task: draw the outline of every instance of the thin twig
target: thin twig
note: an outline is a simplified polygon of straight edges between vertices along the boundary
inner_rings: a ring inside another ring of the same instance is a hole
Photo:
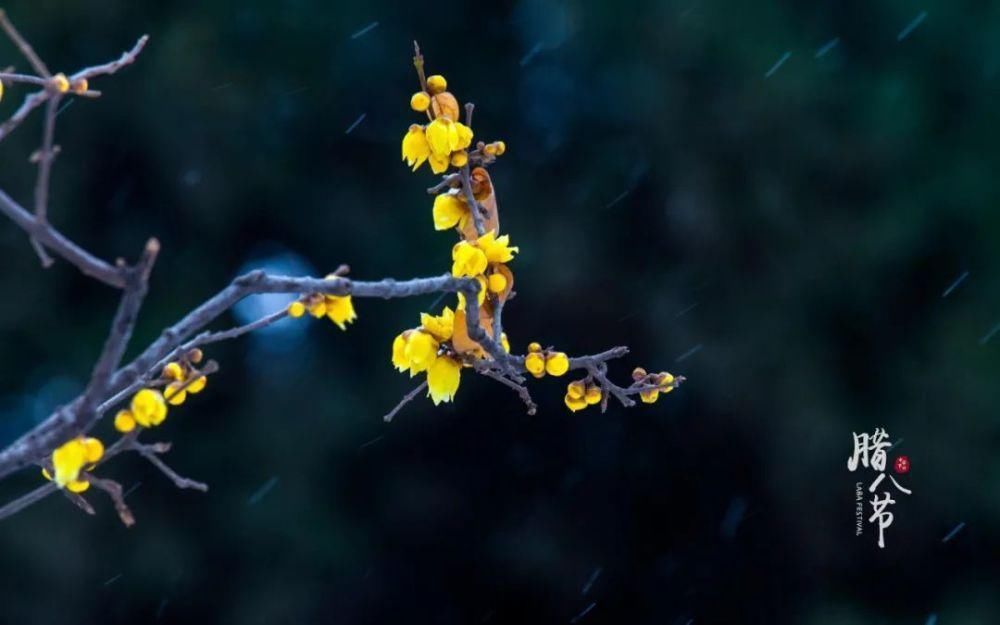
[[[41,224],[47,224],[47,211],[51,170],[56,154],[54,147],[54,137],[56,116],[60,99],[60,95],[52,95],[46,104],[43,127],[42,143],[38,155],[38,174],[36,179],[34,205],[36,221]],[[41,261],[43,267],[49,267],[55,262],[36,238],[32,237],[31,242]]]
[[[0,9],[0,26],[25,57],[36,72],[45,78],[50,78],[51,74],[45,64],[35,52],[31,45],[23,38],[11,22],[3,9]]]
[[[529,390],[524,386],[507,378],[503,375],[492,370],[484,369],[480,373],[503,384],[516,391],[521,399],[526,405],[528,415],[535,415],[537,411],[537,406],[532,399]]]
[[[422,391],[429,385],[426,380],[420,384],[404,396],[400,402],[388,413],[382,418],[386,423],[391,422],[395,416],[405,405],[411,401]]]
[[[204,483],[184,477],[178,474],[161,459],[157,454],[164,453],[170,449],[170,444],[162,444],[146,445],[136,444],[134,448],[143,457],[152,464],[171,480],[172,480],[176,487],[183,489],[192,489],[204,492],[208,492],[208,485]]]

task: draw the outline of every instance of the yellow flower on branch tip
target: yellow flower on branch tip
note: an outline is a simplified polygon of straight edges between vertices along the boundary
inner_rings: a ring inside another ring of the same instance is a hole
[[[402,157],[412,169],[414,171],[427,160],[430,154],[430,150],[424,129],[420,125],[413,124],[409,128],[402,141]]]
[[[452,270],[453,277],[472,277],[480,275],[486,270],[488,263],[487,256],[482,250],[466,241],[461,241],[454,246],[452,252],[453,263]]]
[[[435,405],[444,402],[452,401],[459,387],[462,364],[449,357],[439,357],[431,364],[427,372],[428,391]]]
[[[586,392],[586,386],[583,380],[577,380],[568,384],[567,389],[567,396],[568,396],[574,399],[584,399]]]
[[[584,398],[588,405],[593,405],[598,403],[602,400],[603,394],[601,388],[595,385],[587,386]]]
[[[528,344],[527,350],[530,352],[540,352],[542,348],[540,344],[537,342],[532,342]]]
[[[468,153],[464,150],[459,150],[452,153],[450,159],[450,163],[454,166],[459,168],[465,166],[468,162]]]
[[[421,324],[423,329],[439,341],[445,341],[451,339],[453,335],[455,318],[453,310],[446,306],[440,316],[434,316],[427,313],[421,313]]]
[[[350,294],[346,296],[328,295],[325,297],[326,311],[326,316],[338,326],[342,330],[346,330],[346,324],[354,321],[357,317]]]
[[[287,309],[289,316],[295,318],[299,318],[303,316],[306,310],[304,303],[300,301],[297,301],[290,303]]]
[[[120,410],[116,415],[114,421],[114,426],[116,430],[122,433],[128,433],[135,429],[136,425],[135,418],[129,410]]]
[[[643,403],[651,404],[656,402],[659,396],[659,391],[655,389],[640,391],[640,398]]]
[[[150,427],[158,425],[163,422],[167,414],[167,405],[163,396],[159,391],[152,389],[142,389],[133,396],[130,408],[135,421],[144,427]]]
[[[489,263],[505,263],[512,260],[515,253],[520,252],[518,247],[509,245],[509,235],[504,235],[496,238],[494,231],[490,231],[477,239],[476,244],[478,248],[484,252]]]
[[[434,203],[432,211],[434,221],[435,229],[441,231],[456,227],[464,228],[471,214],[467,204],[463,199],[452,193],[445,193],[435,197]]]
[[[564,375],[569,370],[569,363],[568,356],[562,352],[555,352],[548,354],[548,355],[545,361],[545,369],[548,374],[557,377]]]
[[[531,352],[525,356],[525,368],[533,375],[537,378],[543,377],[545,374],[545,360],[543,355],[539,352]]]
[[[439,348],[439,343],[429,333],[418,330],[412,332],[409,336],[404,350],[404,354],[411,376],[426,370],[430,367],[437,358],[437,352]]]

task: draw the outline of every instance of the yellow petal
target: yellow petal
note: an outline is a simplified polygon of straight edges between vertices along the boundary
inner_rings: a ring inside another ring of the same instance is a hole
[[[346,324],[354,321],[357,317],[352,301],[351,296],[342,296],[328,295],[326,298],[326,314],[330,320],[334,322],[341,330],[346,330]]]
[[[454,312],[449,307],[445,307],[441,315],[435,316],[425,313],[421,313],[421,324],[424,330],[431,334],[435,338],[439,341],[445,341],[451,339],[454,331]]]
[[[430,154],[429,161],[433,173],[438,174],[444,173],[448,168],[450,160],[448,155],[440,156],[434,154]]]
[[[404,352],[405,357],[409,364],[411,375],[427,370],[437,358],[437,353],[439,346],[438,342],[428,333],[421,331],[415,331],[410,336],[406,344]]]
[[[402,333],[394,339],[392,347],[392,356],[391,361],[398,371],[406,371],[410,367],[409,360],[406,355],[407,333]]]
[[[470,214],[466,202],[453,193],[446,193],[436,196],[432,210],[435,228],[440,231],[449,229],[458,226],[465,216]]]
[[[430,150],[424,129],[420,126],[415,124],[410,126],[402,141],[402,158],[415,171],[429,156]]]
[[[470,244],[466,241],[461,241],[453,247],[452,256],[453,260],[452,275],[456,277],[472,277],[484,273],[488,263],[487,258],[482,250]]]
[[[427,378],[429,394],[435,404],[451,401],[454,397],[459,387],[460,382],[461,364],[448,357],[442,357],[435,360],[428,370]]]
[[[429,124],[425,131],[426,140],[430,153],[435,156],[447,159],[457,143],[457,130],[454,126],[455,122],[445,117],[438,117]]]
[[[473,139],[473,131],[467,126],[459,122],[455,122],[455,125],[457,137],[457,144],[455,149],[461,150],[470,146]]]

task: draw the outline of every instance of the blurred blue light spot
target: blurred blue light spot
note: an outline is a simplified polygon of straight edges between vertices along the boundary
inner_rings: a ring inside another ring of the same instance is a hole
[[[256,331],[249,335],[254,347],[272,352],[289,351],[303,342],[309,325],[299,320],[287,318]],[[281,249],[248,261],[239,270],[240,276],[250,271],[260,269],[273,274],[296,276],[315,275],[315,268],[302,257],[293,252]],[[248,297],[236,304],[231,311],[239,326],[252,322],[287,306],[296,296],[292,294],[261,294]]]

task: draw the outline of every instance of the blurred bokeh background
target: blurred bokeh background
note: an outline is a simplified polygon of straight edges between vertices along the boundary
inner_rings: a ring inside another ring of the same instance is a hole
[[[685,374],[687,385],[652,406],[570,414],[561,403],[567,378],[532,384],[541,412],[529,418],[515,394],[488,380],[465,375],[455,404],[437,408],[420,398],[386,426],[381,418],[414,383],[389,366],[390,340],[436,300],[357,301],[359,320],[345,334],[327,322],[303,320],[210,351],[222,366],[206,392],[175,411],[156,436],[176,443],[167,460],[180,472],[212,484],[208,495],[179,490],[139,458],[123,457],[101,471],[123,482],[139,524],[124,529],[105,498],[92,497],[99,514],[90,518],[57,496],[0,523],[0,623],[808,623],[988,623],[1000,621],[1000,333],[1000,189],[995,180],[1000,161],[1000,7],[986,3],[839,2],[433,2],[13,0],[4,7],[54,71],[113,59],[145,32],[152,37],[137,65],[93,84],[105,97],[73,102],[60,113],[50,219],[103,258],[135,257],[150,234],[164,243],[131,353],[246,268],[267,267],[293,274],[324,274],[345,261],[356,278],[431,276],[447,269],[452,237],[432,230],[428,170],[411,175],[397,155],[415,88],[411,42],[419,39],[432,73],[444,73],[460,100],[476,102],[476,137],[506,140],[508,152],[493,169],[504,229],[523,250],[514,263],[518,296],[506,310],[505,324],[517,351],[534,339],[582,354],[625,343],[633,353],[612,370],[622,380],[635,365]],[[80,391],[105,336],[117,296],[63,263],[42,271],[22,231],[0,222],[0,440],[7,442]],[[852,433],[884,426],[913,464],[882,551],[871,527],[854,536]],[[28,205],[41,122],[37,116],[4,142],[0,187]],[[5,501],[40,484],[34,469],[0,484]],[[251,301],[216,326],[235,324],[282,301]],[[0,42],[0,65],[27,66],[7,40]],[[0,116],[12,114],[25,89],[11,87],[0,105]]]

